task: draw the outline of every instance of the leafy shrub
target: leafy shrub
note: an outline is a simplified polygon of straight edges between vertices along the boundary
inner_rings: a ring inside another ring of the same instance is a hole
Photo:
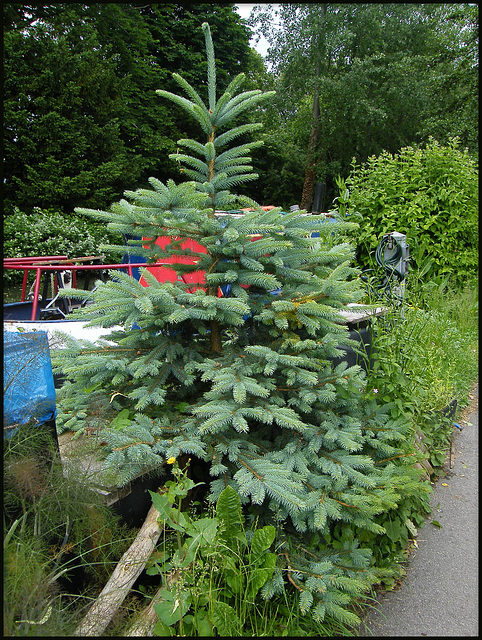
[[[182,471],[175,461],[173,471],[177,481],[167,481],[163,495],[151,492],[154,506],[160,513],[160,518],[165,529],[175,529],[177,540],[170,555],[165,547],[153,560],[147,571],[149,575],[161,575],[165,583],[160,592],[161,602],[153,606],[159,618],[156,631],[160,635],[170,635],[168,628],[178,624],[180,635],[214,635],[214,627],[221,635],[230,636],[242,635],[249,606],[272,576],[276,568],[276,554],[270,551],[275,538],[275,529],[272,525],[258,528],[253,533],[245,530],[240,498],[232,487],[227,486],[219,496],[214,517],[191,518],[188,513],[181,510],[181,501],[196,484],[186,474],[187,467]],[[176,600],[180,601],[180,611],[173,606]]]
[[[453,429],[452,419],[443,415],[444,411],[455,398],[460,407],[467,404],[469,391],[478,374],[478,317],[477,290],[468,288],[458,292],[446,287],[444,282],[436,286],[432,280],[413,293],[407,290],[411,300],[419,305],[405,307],[403,316],[398,312],[392,316],[377,320],[373,340],[376,350],[366,387],[374,392],[385,402],[393,402],[393,415],[409,414],[415,430],[429,452],[431,464],[435,467],[443,465]]]
[[[33,214],[26,214],[17,209],[15,213],[6,217],[4,221],[4,257],[38,256],[45,255],[61,255],[65,254],[71,257],[90,255],[98,255],[100,243],[107,241],[109,236],[105,226],[86,219],[76,214],[67,216],[59,212],[37,208]],[[15,270],[4,270],[4,285],[21,283],[22,273]]]
[[[478,267],[478,166],[466,150],[460,150],[458,140],[453,138],[447,146],[442,146],[432,138],[425,148],[407,147],[394,156],[387,152],[371,157],[361,166],[352,165],[352,170],[344,185],[349,189],[349,201],[347,205],[347,215],[359,212],[364,218],[356,235],[358,261],[364,266],[372,266],[372,255],[383,234],[393,231],[406,233],[408,242],[417,243],[417,252],[412,255],[412,266],[417,268],[421,266],[420,262],[429,258],[433,261],[433,267],[425,276],[450,273],[457,281],[476,274]]]

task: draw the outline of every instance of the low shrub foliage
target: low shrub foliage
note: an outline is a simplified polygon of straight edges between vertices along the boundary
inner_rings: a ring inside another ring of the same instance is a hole
[[[431,267],[425,277],[447,274],[461,284],[478,273],[478,165],[467,150],[461,149],[458,140],[454,137],[445,147],[432,139],[423,147],[405,147],[395,154],[384,152],[378,156],[373,156],[360,166],[353,164],[351,172],[347,179],[338,183],[342,197],[348,191],[344,204],[347,215],[361,214],[362,220],[354,238],[357,245],[357,259],[364,268],[373,266],[373,255],[382,235],[395,230],[405,234],[409,243],[417,251],[412,251],[412,268],[420,268],[422,261],[431,260]]]
[[[5,217],[3,229],[4,240],[3,247],[5,257],[45,256],[50,255],[67,255],[71,257],[98,255],[99,245],[108,241],[109,235],[104,225],[98,224],[78,215],[74,214],[68,216],[59,212],[35,208],[32,214],[23,213],[17,209],[13,214]],[[20,271],[6,269],[4,273],[4,285],[9,286],[21,283],[23,275]]]

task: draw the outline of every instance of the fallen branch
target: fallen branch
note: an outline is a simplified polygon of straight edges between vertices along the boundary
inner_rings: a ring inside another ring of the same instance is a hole
[[[137,636],[150,637],[154,636],[154,628],[158,619],[158,617],[154,609],[154,605],[162,601],[162,590],[165,588],[163,584],[153,596],[151,602],[134,618],[134,622],[127,628],[122,637],[132,637]],[[180,574],[178,570],[175,570],[165,575],[166,584],[171,589],[174,584],[180,580]]]
[[[75,631],[74,636],[100,636],[111,621],[116,612],[124,600],[132,586],[143,570],[160,536],[162,524],[158,522],[159,512],[151,505],[145,521],[132,544],[122,557],[106,585],[85,616]]]
[[[153,606],[162,600],[161,587],[154,595],[149,605],[144,608],[136,618],[134,622],[124,633],[125,637],[152,637],[154,634],[154,628],[158,619],[158,617]]]

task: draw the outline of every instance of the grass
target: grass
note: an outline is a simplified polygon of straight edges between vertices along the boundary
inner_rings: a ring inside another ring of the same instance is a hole
[[[23,425],[4,446],[4,636],[71,636],[87,603],[98,594],[119,558],[131,542],[134,534],[121,524],[115,514],[103,504],[101,498],[74,479],[64,478],[59,456],[51,432],[43,425]]]
[[[407,303],[402,310],[394,307],[387,316],[378,320],[376,327],[375,345],[378,352],[378,365],[370,382],[372,386],[381,385],[379,391],[393,397],[394,391],[403,396],[404,406],[416,413],[432,410],[438,411],[447,406],[456,397],[460,406],[467,404],[468,392],[478,373],[478,292],[476,286],[457,291],[446,283],[437,284],[431,283],[407,291]]]
[[[377,320],[374,326],[376,333],[373,340],[376,349],[375,364],[368,378],[367,388],[376,390],[382,400],[394,403],[399,414],[409,415],[416,432],[423,435],[424,444],[430,450],[430,461],[434,467],[441,467],[450,442],[453,429],[452,418],[444,418],[443,413],[455,399],[459,411],[468,404],[469,390],[478,376],[478,290],[475,283],[458,290],[445,279],[421,283],[415,280],[406,291],[406,303],[402,309],[394,307],[386,317]]]

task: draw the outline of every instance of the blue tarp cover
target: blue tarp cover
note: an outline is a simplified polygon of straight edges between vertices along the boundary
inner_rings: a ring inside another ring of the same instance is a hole
[[[55,400],[55,391],[47,333],[43,331],[33,332],[17,332],[4,331],[4,428],[29,422],[33,418],[41,424],[54,417],[56,413]]]

